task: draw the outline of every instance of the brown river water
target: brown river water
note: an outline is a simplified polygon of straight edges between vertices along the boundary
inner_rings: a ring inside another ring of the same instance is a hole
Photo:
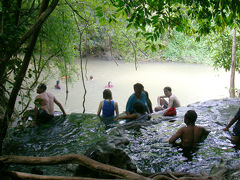
[[[230,82],[230,72],[226,72],[222,69],[218,70],[214,70],[214,68],[209,65],[180,63],[172,63],[150,62],[138,63],[138,67],[136,71],[134,63],[128,63],[118,62],[118,66],[114,61],[109,61],[94,59],[88,59],[87,74],[88,77],[93,76],[93,80],[85,80],[85,84],[87,90],[85,106],[87,113],[96,113],[99,103],[102,99],[102,93],[108,81],[111,81],[114,87],[111,90],[113,95],[113,99],[119,103],[119,111],[121,112],[125,111],[125,107],[129,96],[133,93],[133,84],[138,82],[143,84],[145,88],[148,92],[154,108],[157,104],[157,98],[159,95],[163,95],[163,87],[168,86],[172,87],[172,91],[179,99],[182,106],[183,106],[200,101],[205,101],[211,99],[225,98],[229,96],[228,90]],[[56,74],[49,79],[48,83],[48,91],[55,94],[56,98],[61,102],[68,113],[76,112],[80,113],[84,110],[82,104],[84,91],[80,71],[79,72],[79,77],[75,78],[75,82],[68,84],[69,92],[67,101],[65,104],[66,93],[65,80]],[[60,80],[61,90],[54,89],[54,85],[58,79]],[[236,87],[240,88],[239,80],[240,78],[239,74],[236,74]]]

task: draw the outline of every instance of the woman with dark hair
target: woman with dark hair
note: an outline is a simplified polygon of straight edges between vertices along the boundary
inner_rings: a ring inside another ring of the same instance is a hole
[[[99,107],[97,113],[97,115],[101,117],[103,120],[105,122],[104,120],[107,119],[106,124],[109,124],[111,120],[111,122],[113,122],[114,116],[114,115],[117,116],[119,115],[118,104],[118,103],[112,100],[112,94],[111,90],[107,89],[106,88],[103,92],[103,98],[104,100],[100,102]],[[101,116],[100,115],[102,111],[102,115]]]

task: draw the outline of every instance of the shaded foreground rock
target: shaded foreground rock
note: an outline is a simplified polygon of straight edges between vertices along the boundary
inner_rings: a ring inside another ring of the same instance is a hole
[[[88,151],[84,154],[88,157],[99,162],[117,167],[119,168],[128,170],[133,172],[137,172],[137,168],[128,155],[122,149],[118,148],[113,144],[111,144],[103,142],[99,142],[94,146],[87,150]],[[115,178],[112,176],[108,175],[101,172],[98,172],[88,168],[81,165],[79,165],[76,170],[74,174],[76,176],[85,177],[104,178]]]

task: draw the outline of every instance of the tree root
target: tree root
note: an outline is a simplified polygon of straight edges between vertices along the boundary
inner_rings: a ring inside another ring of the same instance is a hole
[[[7,164],[5,165],[12,164],[37,165],[45,165],[68,164],[79,164],[93,170],[107,174],[117,178],[123,179],[140,180],[198,180],[206,180],[225,179],[225,175],[228,170],[221,170],[210,176],[207,175],[201,171],[201,175],[197,175],[188,173],[178,172],[169,172],[153,174],[148,177],[126,170],[122,169],[109,165],[104,164],[91,159],[83,155],[73,154],[69,154],[67,155],[58,156],[42,157],[16,156],[0,156],[0,163]],[[7,171],[6,174],[12,177],[16,177],[20,179],[31,179],[46,180],[44,179],[53,180],[99,180],[101,179],[91,178],[74,177],[56,176],[52,176],[38,175],[25,173],[14,171]]]
[[[21,156],[0,156],[0,161],[4,164],[15,164],[36,165],[47,165],[66,164],[70,163],[75,164],[79,164],[88,168],[108,174],[118,178],[141,180],[149,180],[149,178],[140,175],[130,171],[125,170],[112,166],[101,163],[91,159],[83,155],[73,154],[70,154],[61,156],[39,157]]]

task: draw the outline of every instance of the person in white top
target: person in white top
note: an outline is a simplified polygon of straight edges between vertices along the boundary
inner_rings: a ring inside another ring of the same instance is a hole
[[[60,102],[55,98],[55,96],[50,93],[46,92],[47,87],[46,86],[46,85],[42,83],[37,88],[37,93],[40,94],[35,97],[34,105],[35,103],[34,114],[34,120],[38,123],[44,123],[50,121],[54,116],[54,103],[58,105],[58,106],[61,110],[64,116],[66,116],[65,110],[64,109]]]
[[[175,107],[180,107],[180,103],[178,99],[175,95],[172,94],[172,90],[170,87],[166,87],[163,89],[165,96],[159,96],[157,99],[158,106],[156,107],[155,108],[156,113],[157,111],[166,110],[166,111],[170,108],[172,107],[177,108]],[[166,101],[165,98],[169,98],[169,102]]]

